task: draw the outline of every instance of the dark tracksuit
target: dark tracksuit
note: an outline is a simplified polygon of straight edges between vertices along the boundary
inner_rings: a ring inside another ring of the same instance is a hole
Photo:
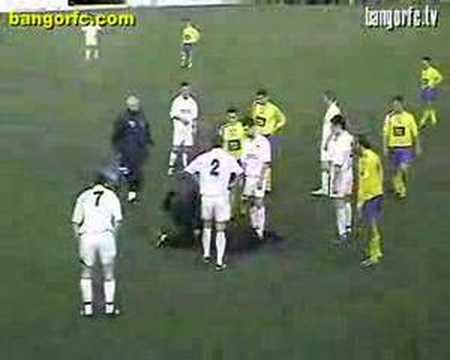
[[[127,168],[127,172],[125,177],[129,187],[129,191],[139,191],[142,183],[143,175],[142,169],[145,161],[149,155],[149,147],[153,145],[150,127],[142,111],[133,112],[128,109],[119,116],[114,125],[112,140],[112,144],[114,149],[119,156],[120,160],[120,166]]]

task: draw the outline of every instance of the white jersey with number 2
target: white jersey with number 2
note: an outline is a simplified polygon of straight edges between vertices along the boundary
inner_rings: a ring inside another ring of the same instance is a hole
[[[241,175],[243,171],[234,157],[221,148],[215,148],[196,157],[185,169],[186,172],[193,175],[197,173],[199,176],[199,182],[200,192],[202,196],[225,196],[229,195],[229,189],[231,174]]]

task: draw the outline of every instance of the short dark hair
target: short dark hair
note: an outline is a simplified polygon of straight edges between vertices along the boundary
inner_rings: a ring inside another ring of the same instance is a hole
[[[372,149],[372,145],[368,137],[364,134],[360,134],[358,137],[358,143],[365,148],[370,149]]]
[[[344,117],[340,114],[336,114],[330,121],[332,123],[330,124],[337,125],[341,126],[342,129],[346,129],[346,121]]]
[[[331,90],[325,90],[323,94],[325,96],[332,101],[338,100],[337,99],[337,97],[335,92]]]
[[[96,185],[100,184],[104,185],[104,184],[108,183],[108,178],[104,172],[97,172],[94,177],[94,184]]]
[[[393,101],[397,101],[401,103],[405,102],[404,101],[404,97],[401,95],[397,95],[393,97],[392,100]]]
[[[431,62],[432,60],[430,56],[423,56],[422,59],[424,61]]]
[[[232,113],[236,113],[238,112],[236,107],[232,106],[231,106],[227,109],[227,113],[229,114]]]
[[[257,90],[256,95],[259,96],[264,96],[264,97],[268,95],[268,93],[266,89],[260,88],[262,89]]]
[[[180,83],[180,86],[183,87],[190,86],[190,83],[186,81],[184,81]]]

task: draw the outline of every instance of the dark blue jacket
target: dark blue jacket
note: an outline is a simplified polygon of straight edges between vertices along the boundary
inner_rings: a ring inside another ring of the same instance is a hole
[[[134,112],[127,110],[121,114],[120,114],[114,125],[112,140],[113,147],[117,153],[132,155],[134,152],[137,155],[143,155],[147,153],[149,146],[154,145],[151,133],[150,126],[146,119],[145,115],[142,111]]]

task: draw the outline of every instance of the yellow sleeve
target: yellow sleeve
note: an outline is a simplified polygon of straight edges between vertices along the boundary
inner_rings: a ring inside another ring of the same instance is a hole
[[[411,115],[410,118],[410,130],[412,135],[415,141],[416,137],[417,139],[418,133],[418,129],[417,124],[413,115]]]
[[[286,123],[287,120],[285,115],[276,105],[275,107],[275,119],[276,117],[274,132],[275,132],[284,127]]]
[[[434,75],[435,79],[434,80],[435,85],[437,85],[441,83],[443,79],[443,77],[441,73],[437,70],[435,70]]]
[[[383,132],[384,146],[386,146],[387,147],[389,143],[389,127],[390,121],[385,121],[384,124],[383,128]]]
[[[366,190],[364,186],[365,180],[367,176],[367,174],[365,162],[363,159],[360,159],[359,164],[359,171],[358,188],[357,207],[360,208],[364,202],[365,200],[366,194]]]
[[[200,31],[196,29],[195,32],[195,39],[197,43],[200,39],[201,38]]]

